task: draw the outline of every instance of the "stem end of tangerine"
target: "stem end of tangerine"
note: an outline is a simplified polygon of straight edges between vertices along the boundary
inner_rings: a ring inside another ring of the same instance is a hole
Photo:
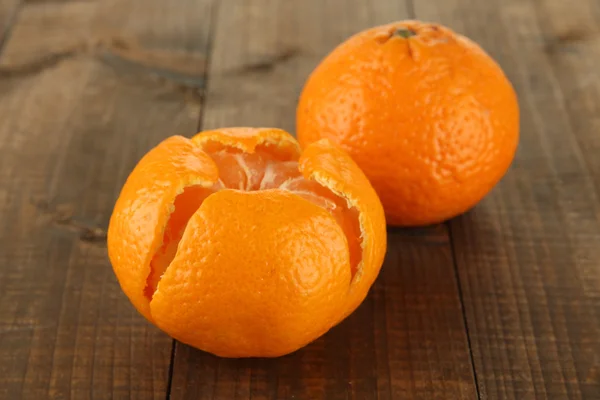
[[[402,27],[402,28],[395,29],[397,30],[392,34],[395,36],[397,36],[407,39],[411,37],[416,36],[417,33],[414,30],[407,28]]]

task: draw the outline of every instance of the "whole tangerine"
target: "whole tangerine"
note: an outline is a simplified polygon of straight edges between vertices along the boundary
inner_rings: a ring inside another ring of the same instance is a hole
[[[381,199],[389,224],[410,226],[437,223],[467,211],[482,199],[502,178],[514,158],[519,138],[519,111],[516,95],[509,81],[497,63],[475,43],[443,26],[417,21],[401,21],[366,30],[353,36],[333,50],[316,68],[309,77],[302,92],[297,109],[297,136],[302,147],[322,138],[328,138],[348,152],[366,174]]]
[[[141,314],[171,336],[196,348],[225,357],[278,356],[292,352],[314,340],[347,316],[362,302],[380,269],[386,248],[385,218],[381,203],[366,177],[347,154],[326,140],[316,142],[301,152],[295,139],[283,130],[264,128],[230,128],[203,132],[190,139],[179,136],[168,138],[146,154],[130,174],[115,205],[108,231],[108,248],[110,260],[123,291]]]

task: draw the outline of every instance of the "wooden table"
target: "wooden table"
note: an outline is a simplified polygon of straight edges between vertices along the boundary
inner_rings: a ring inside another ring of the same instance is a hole
[[[426,1],[396,0],[172,0],[0,0],[0,379],[1,399],[348,399],[600,399],[600,3],[596,0],[448,0]],[[105,240],[107,223],[120,187],[139,158],[162,139],[176,133],[190,136],[200,129],[234,125],[275,126],[294,131],[295,103],[307,74],[329,50],[353,33],[373,25],[408,18],[438,21],[478,41],[502,66],[518,91],[522,114],[522,139],[515,163],[502,183],[473,211],[437,227],[389,230],[389,251],[380,276],[364,304],[342,324],[306,348],[280,359],[229,360],[217,358],[172,341],[138,315],[120,290],[107,258]]]

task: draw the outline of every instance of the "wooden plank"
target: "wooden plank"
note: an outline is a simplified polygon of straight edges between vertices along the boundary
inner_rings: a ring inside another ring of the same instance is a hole
[[[99,2],[31,2],[25,5],[0,60],[0,221],[0,366],[0,398],[7,399],[107,399],[112,398],[165,399],[173,340],[141,318],[120,290],[108,261],[104,236],[113,205],[122,184],[138,159],[161,139],[174,133],[194,134],[200,109],[199,99],[210,20],[210,1],[180,0],[176,8],[160,0],[111,0]]]
[[[3,45],[8,34],[9,34],[10,28],[15,19],[17,13],[20,0],[0,0],[0,52],[2,51]]]
[[[496,190],[470,213],[453,221],[450,225],[461,285],[481,398],[524,399],[596,399],[600,392],[600,305],[600,221],[598,145],[598,84],[591,79],[592,67],[597,75],[598,56],[582,43],[575,44],[555,27],[548,28],[548,17],[537,17],[533,2],[517,0],[477,2],[466,0],[453,0],[436,3],[415,2],[417,18],[442,22],[476,40],[498,60],[515,86],[519,96],[522,115],[522,134],[519,152],[512,169]],[[581,1],[560,10],[544,9],[557,21],[568,21],[568,28],[577,29],[584,20],[567,17],[578,9],[586,13]],[[569,54],[573,46],[581,46],[581,53]],[[574,111],[582,102],[587,102],[587,108]],[[560,3],[547,1],[541,8]],[[584,89],[588,98],[578,99]],[[577,86],[587,81],[589,86]]]
[[[534,2],[537,20],[545,44],[544,48],[551,70],[549,75],[558,91],[563,106],[568,118],[567,124],[574,137],[578,149],[581,153],[581,160],[587,167],[598,193],[600,193],[600,141],[600,71],[598,64],[600,60],[600,5],[595,0],[579,0],[577,7],[569,7],[569,3],[563,3],[546,0]]]
[[[291,355],[279,359],[237,360],[220,359],[177,343],[173,370],[171,399],[320,398],[332,399],[409,398],[414,399],[457,398],[471,399],[477,397],[447,232],[442,226],[429,229],[390,232],[389,251],[382,273],[367,300],[351,317],[309,346]],[[344,0],[324,2],[317,0],[298,2],[264,0],[248,2],[221,1],[217,19],[203,122],[203,128],[240,125],[257,126],[278,126],[293,132],[297,97],[308,74],[326,53],[354,32],[379,23],[408,17],[404,2]]]

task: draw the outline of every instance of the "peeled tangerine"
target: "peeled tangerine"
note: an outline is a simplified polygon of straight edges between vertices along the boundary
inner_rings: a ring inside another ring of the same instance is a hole
[[[279,356],[295,351],[323,334],[347,316],[362,302],[380,269],[386,248],[386,230],[382,205],[366,177],[346,153],[325,140],[315,142],[302,152],[292,135],[277,129],[230,128],[203,132],[190,139],[177,136],[166,139],[142,158],[125,183],[111,218],[108,234],[109,256],[122,289],[140,313],[174,338],[202,350],[226,357]]]

